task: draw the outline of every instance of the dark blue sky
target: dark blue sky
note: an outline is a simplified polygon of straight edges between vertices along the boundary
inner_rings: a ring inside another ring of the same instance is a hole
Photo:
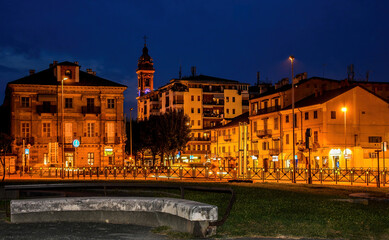
[[[308,76],[323,76],[336,79],[344,79],[347,75],[347,65],[354,63],[357,80],[365,77],[366,71],[370,71],[370,81],[388,81],[386,69],[389,65],[389,1],[337,1],[261,1],[257,0],[217,1],[208,0],[202,1],[167,0],[163,1],[101,1],[97,0],[85,1],[18,1],[0,0],[0,102],[4,97],[4,91],[7,82],[20,78],[28,74],[28,69],[44,70],[53,60],[64,61],[79,61],[82,69],[93,68],[99,76],[127,85],[129,89],[125,92],[126,102],[125,107],[136,106],[136,73],[137,61],[142,52],[144,34],[148,36],[149,53],[153,57],[156,70],[154,88],[162,86],[172,78],[177,77],[180,63],[183,69],[183,75],[189,75],[191,66],[197,66],[197,73],[237,80],[254,84],[256,80],[256,72],[261,71],[261,79],[273,83],[284,77],[290,77],[290,64],[287,57],[292,54],[296,57],[295,73],[308,72]]]

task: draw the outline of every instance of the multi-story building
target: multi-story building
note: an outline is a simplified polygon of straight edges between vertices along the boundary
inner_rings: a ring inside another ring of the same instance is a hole
[[[243,113],[248,111],[249,103],[248,84],[236,81],[202,75],[196,75],[195,68],[192,68],[192,75],[188,77],[184,77],[177,79],[173,79],[167,84],[156,90],[152,90],[154,69],[152,59],[148,54],[146,45],[143,49],[143,53],[138,62],[138,67],[137,71],[138,77],[138,120],[148,119],[150,115],[157,114],[162,114],[171,111],[183,111],[190,119],[190,123],[192,139],[188,144],[181,158],[184,162],[199,163],[203,162],[209,158],[210,150],[210,140],[208,128],[219,125],[223,119],[233,118]]]
[[[20,168],[39,166],[76,167],[96,167],[123,166],[125,154],[125,143],[126,139],[123,109],[123,91],[128,87],[99,77],[89,68],[87,72],[81,71],[78,63],[66,62],[58,63],[54,61],[49,68],[37,73],[30,71],[30,75],[8,83],[4,105],[8,105],[10,113],[10,133],[14,138],[12,149],[13,153],[17,155],[16,166]]]

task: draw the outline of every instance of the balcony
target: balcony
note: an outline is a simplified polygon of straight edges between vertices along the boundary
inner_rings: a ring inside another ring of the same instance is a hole
[[[224,105],[224,100],[220,100],[218,101],[203,101],[203,105]]]
[[[57,113],[57,106],[55,105],[51,105],[47,106],[43,105],[38,105],[37,104],[36,109],[37,114],[41,115],[43,113],[48,113],[53,114]]]
[[[204,112],[203,115],[203,117],[210,118],[221,118],[222,116],[222,114],[219,114],[211,112]]]
[[[101,114],[101,107],[91,106],[82,106],[82,114],[97,114],[95,115]]]
[[[21,137],[17,137],[16,140],[16,145],[23,145],[23,141],[24,139],[24,143],[25,145],[29,144],[34,145],[34,137],[24,137],[26,138]]]
[[[280,149],[269,149],[269,155],[274,156],[281,154],[280,153]]]
[[[192,136],[191,141],[210,141],[210,138],[208,137],[193,137]]]
[[[256,109],[252,111],[252,115],[259,115],[273,112],[281,110],[281,106],[272,106],[274,107],[269,107],[261,109]]]
[[[120,141],[120,137],[105,137],[103,138],[104,144],[118,144],[122,143]]]
[[[257,137],[260,138],[264,138],[271,137],[272,133],[272,130],[270,129],[266,129],[262,130],[258,130],[256,133]]]
[[[224,141],[231,141],[231,135],[224,135]]]

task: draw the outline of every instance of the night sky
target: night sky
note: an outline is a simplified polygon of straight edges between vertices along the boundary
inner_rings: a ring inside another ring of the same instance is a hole
[[[261,71],[261,81],[274,82],[290,75],[289,55],[295,55],[295,73],[307,72],[309,77],[316,76],[337,79],[347,78],[347,65],[353,63],[355,67],[355,75],[357,79],[365,79],[367,71],[371,71],[369,81],[387,81],[387,69],[389,65],[389,1],[338,1],[319,0],[315,1],[250,1],[246,0],[232,1],[198,1],[169,0],[159,1],[96,1],[18,1],[0,0],[0,102],[3,101],[5,87],[8,82],[28,75],[28,69],[45,70],[53,60],[62,61],[79,61],[83,71],[90,67],[100,76],[127,85],[125,108],[136,107],[136,75],[137,61],[141,54],[144,42],[143,36],[148,35],[147,44],[156,69],[154,87],[158,88],[173,78],[177,78],[180,64],[182,65],[183,75],[189,75],[191,66],[197,66],[197,73],[255,84],[256,80],[256,72]]]

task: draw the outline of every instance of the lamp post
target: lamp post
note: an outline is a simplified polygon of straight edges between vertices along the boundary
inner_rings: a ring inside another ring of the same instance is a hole
[[[346,158],[348,154],[347,155],[346,139],[346,119],[347,107],[343,107],[342,110],[342,111],[344,114],[344,156],[345,162],[346,172],[348,168],[347,167],[347,158]]]
[[[132,114],[131,116],[133,109],[134,108],[130,108],[130,157],[132,162]],[[135,164],[136,167],[136,162],[134,162]]]
[[[292,182],[295,183],[296,183],[296,174],[295,176],[296,168],[295,149],[295,118],[294,109],[295,105],[294,92],[294,83],[293,79],[294,75],[294,56],[290,55],[289,59],[291,62],[291,72],[292,90],[292,125],[293,123],[292,130],[292,145],[293,143],[292,150],[293,167]]]
[[[61,93],[62,91],[61,99],[62,119],[61,117],[62,121],[62,140],[62,178],[64,178],[64,163],[65,159],[64,146],[65,143],[64,138],[64,99],[63,86],[63,82],[69,78],[63,78],[61,81]]]

